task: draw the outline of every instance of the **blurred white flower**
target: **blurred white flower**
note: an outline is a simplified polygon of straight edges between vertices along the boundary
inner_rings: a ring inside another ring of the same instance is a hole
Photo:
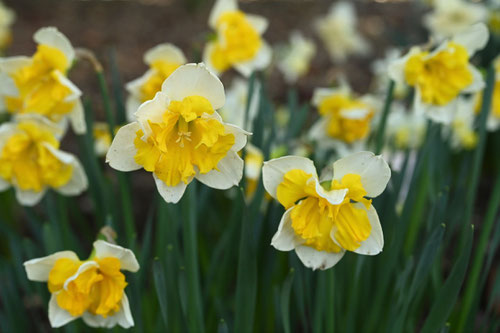
[[[386,128],[387,141],[393,148],[402,150],[419,148],[423,141],[426,130],[426,123],[427,121],[425,115],[412,111],[408,111],[401,103],[393,102],[391,108],[388,118]]]
[[[389,72],[389,67],[391,63],[401,57],[401,51],[394,48],[389,48],[385,53],[385,57],[376,60],[372,62],[371,67],[372,73],[374,74],[374,78],[372,82],[372,86],[375,93],[384,97],[387,93],[390,81]],[[407,85],[401,82],[396,82],[394,88],[394,98],[399,99],[404,98],[407,94],[409,89]]]
[[[326,47],[333,62],[341,62],[346,60],[350,55],[364,55],[370,52],[370,46],[363,36],[357,31],[357,19],[355,10],[353,4],[349,2],[339,2],[332,5],[327,15],[317,20],[315,24],[316,30]]]
[[[3,2],[0,2],[0,50],[6,47],[10,43],[11,39],[11,26],[15,19],[15,15],[14,11],[4,5]]]
[[[249,85],[247,79],[235,78],[232,83],[230,88],[226,92],[226,102],[219,112],[224,121],[233,124],[250,132],[252,132],[254,119],[257,115],[260,101],[260,89],[261,85],[257,79],[254,80],[254,86],[252,96],[249,107],[247,123],[245,129],[245,114],[248,101]]]
[[[460,149],[470,150],[475,148],[477,144],[478,138],[477,134],[474,129],[475,111],[475,106],[476,102],[474,98],[460,97],[456,100],[454,115],[450,126],[443,127],[443,135],[449,137],[451,147],[456,150],[462,150]]]
[[[287,82],[292,83],[296,82],[299,78],[307,73],[309,69],[310,63],[316,52],[316,46],[312,40],[304,37],[299,31],[293,31],[290,36],[289,44],[280,46],[278,47],[277,54],[278,59],[277,64],[278,69],[282,72]]]

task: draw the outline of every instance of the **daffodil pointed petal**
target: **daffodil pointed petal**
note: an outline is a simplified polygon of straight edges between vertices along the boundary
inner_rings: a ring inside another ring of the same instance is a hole
[[[297,255],[301,261],[305,266],[314,270],[325,270],[330,268],[334,266],[341,260],[345,253],[345,251],[335,253],[323,251],[318,251],[313,248],[306,246],[299,246],[295,248]]]

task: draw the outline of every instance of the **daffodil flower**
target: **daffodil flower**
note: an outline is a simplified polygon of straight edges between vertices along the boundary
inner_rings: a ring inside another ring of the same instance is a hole
[[[494,61],[495,71],[495,84],[491,104],[491,109],[488,115],[486,126],[489,131],[497,131],[500,127],[500,56]],[[475,110],[477,114],[480,112],[482,104],[482,99],[483,95],[481,91],[475,96],[476,102],[476,106]]]
[[[4,123],[0,127],[0,192],[12,186],[15,188],[16,198],[22,205],[33,206],[41,200],[47,190],[51,188],[64,195],[73,196],[79,194],[87,188],[87,177],[78,159],[73,155],[59,150],[59,143],[58,139],[61,134],[61,129],[41,116],[32,116],[24,115],[18,117],[15,122]]]
[[[371,122],[377,107],[375,99],[369,95],[357,97],[352,93],[350,87],[343,83],[339,88],[319,88],[314,91],[312,103],[318,110],[321,117],[312,127],[309,132],[309,137],[321,147],[329,148],[334,148],[338,150],[349,151],[346,146],[355,146],[363,143],[367,137],[371,129]]]
[[[106,155],[110,147],[112,141],[112,137],[110,132],[108,123],[102,122],[94,122],[93,127],[94,149],[97,156],[102,157]],[[116,126],[114,132],[115,134],[119,130],[120,126]]]
[[[484,4],[476,3],[460,0],[435,0],[433,3],[433,11],[425,15],[423,19],[424,24],[430,31],[433,37],[439,40],[451,37],[455,34],[465,31],[474,24],[486,21],[488,14],[488,10]]]
[[[15,19],[15,15],[14,11],[7,7],[0,1],[0,50],[4,49],[11,41],[11,26]]]
[[[370,46],[363,36],[357,31],[357,19],[355,9],[351,2],[342,1],[332,5],[327,15],[317,20],[315,24],[316,31],[322,40],[333,62],[342,62],[352,55],[366,55],[370,50]]]
[[[226,101],[224,106],[220,110],[220,115],[224,121],[233,124],[250,132],[253,130],[253,123],[258,113],[260,98],[260,82],[256,79],[254,82],[254,87],[249,106],[247,124],[245,124],[245,116],[248,100],[249,85],[247,80],[239,78],[235,78],[226,93]]]
[[[391,143],[392,148],[404,150],[407,149],[414,149],[419,148],[423,141],[426,131],[426,120],[425,115],[417,113],[413,111],[409,111],[400,103],[394,102],[391,106],[391,111],[387,120],[386,133],[388,139],[387,141]]]
[[[221,118],[215,110],[221,108],[225,101],[224,87],[218,78],[202,64],[188,64],[180,67],[167,78],[153,100],[143,103],[135,114],[137,121],[120,128],[113,141],[107,155],[107,160],[112,168],[122,171],[131,171],[143,168],[153,174],[158,191],[167,202],[179,202],[188,184],[195,178],[209,187],[220,189],[227,189],[238,184],[243,174],[243,161],[236,153],[245,146],[248,133],[235,126],[223,123]]]
[[[419,47],[414,47],[403,57],[393,62],[389,68],[389,75],[396,82],[405,83],[415,88],[414,107],[416,111],[424,113],[431,119],[436,122],[449,124],[453,118],[453,111],[457,98],[462,94],[474,93],[480,91],[484,86],[484,81],[481,74],[470,62],[470,58],[476,51],[481,49],[486,45],[488,38],[488,30],[484,24],[476,24],[466,31],[456,35],[450,40],[444,42],[432,52],[426,51]]]
[[[215,74],[222,73],[233,67],[244,76],[247,77],[255,70],[263,70],[270,64],[272,56],[272,51],[268,44],[261,37],[267,28],[268,22],[266,18],[256,15],[246,14],[238,9],[237,0],[217,0],[214,5],[209,17],[209,26],[216,31],[216,35],[215,40],[208,42],[204,50],[203,57],[203,61]]]
[[[391,172],[387,164],[381,157],[369,152],[359,152],[334,162],[332,180],[320,182],[312,161],[303,157],[287,156],[264,162],[263,173],[264,187],[271,196],[280,202],[286,210],[281,220],[277,231],[272,240],[271,245],[282,252],[294,250],[304,265],[313,269],[328,269],[335,265],[347,251],[365,255],[376,255],[382,251],[384,243],[383,233],[377,213],[370,199],[378,196],[383,192],[390,178]]]
[[[458,150],[462,149],[469,150],[476,148],[478,136],[474,129],[475,113],[475,99],[461,96],[456,101],[452,120],[450,126],[443,127],[443,132],[444,136],[450,137],[450,144],[453,149]]]
[[[169,76],[179,67],[187,62],[182,50],[170,43],[164,43],[156,46],[147,51],[144,55],[144,61],[150,68],[140,77],[128,83],[125,87],[129,93],[126,104],[127,115],[128,121],[135,121],[134,114],[138,108],[144,101],[152,100],[157,92],[161,90],[161,86],[165,79]]]
[[[139,271],[139,265],[133,252],[120,246],[109,243],[102,240],[93,243],[94,252],[88,260],[80,260],[73,251],[61,251],[45,257],[30,260],[24,263],[25,268],[29,281],[46,282],[51,295],[48,312],[50,323],[53,328],[60,327],[80,317],[88,326],[111,328],[118,324],[125,329],[134,326],[134,322],[129,306],[129,302],[124,290],[127,285],[125,277],[121,270],[135,272]]]
[[[262,166],[264,161],[264,157],[262,151],[256,147],[251,144],[247,144],[246,148],[245,163],[245,176],[247,183],[247,187],[246,194],[248,198],[252,197],[256,190],[258,185],[261,174]]]
[[[293,83],[303,76],[309,71],[310,63],[316,52],[316,47],[313,41],[305,37],[299,31],[293,31],[290,36],[290,41],[288,45],[279,47],[277,52],[278,56],[277,67],[283,74],[287,83]]]
[[[0,59],[0,109],[13,114],[39,114],[53,121],[65,125],[68,118],[76,134],[80,134],[86,131],[83,108],[80,100],[81,92],[67,77],[67,72],[73,62],[75,55],[74,49],[68,39],[55,28],[49,27],[38,30],[34,35],[34,40],[38,45],[36,53],[32,57],[18,56]]]

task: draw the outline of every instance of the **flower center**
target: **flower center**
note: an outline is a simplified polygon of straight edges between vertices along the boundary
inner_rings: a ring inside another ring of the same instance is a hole
[[[359,203],[364,205],[368,210],[372,201],[364,198],[366,192],[361,183],[361,176],[354,174],[347,174],[340,181],[334,180],[330,183],[328,191],[343,189],[348,189],[344,199],[339,205],[333,205],[316,191],[314,177],[301,170],[295,169],[286,173],[282,182],[278,185],[277,192],[278,201],[287,209],[293,207],[291,214],[292,226],[296,234],[304,240],[304,245],[312,247],[319,251],[340,252],[341,248],[351,251],[355,250],[370,236],[371,226],[365,209]]]
[[[153,73],[140,89],[141,91],[141,101],[144,102],[153,99],[156,93],[161,90],[162,83],[181,65],[177,63],[164,61],[156,61],[151,64],[151,68],[153,71]]]
[[[59,147],[59,143],[50,131],[42,129],[36,124],[29,122],[22,122],[18,124],[19,132],[11,136],[7,141],[0,154],[0,177],[12,184],[16,185],[22,190],[29,190],[37,192],[42,191],[45,186],[58,187],[65,185],[71,178],[73,169],[71,165],[63,163],[53,155],[47,146],[51,146],[57,149]]]
[[[124,293],[124,289],[127,285],[125,277],[120,270],[120,261],[116,258],[110,257],[85,262],[77,261],[66,258],[58,259],[49,274],[48,285],[49,291],[56,294],[56,299],[59,306],[67,311],[73,316],[81,316],[86,310],[92,314],[105,317],[112,315],[120,310],[120,302]],[[82,265],[93,262],[97,265],[91,265],[81,272],[78,272]]]
[[[162,123],[150,122],[151,134],[145,138],[143,130],[139,130],[134,141],[137,151],[135,158],[136,162],[143,166],[145,170],[152,172],[168,186],[175,186],[182,181],[187,184],[197,171],[202,174],[217,169],[217,165],[235,143],[234,135],[226,132],[224,125],[215,117],[210,116],[215,113],[210,103],[206,98],[199,96],[189,96],[180,101],[172,101],[162,117]]]
[[[449,42],[447,48],[430,57],[428,52],[420,52],[410,57],[407,62],[404,70],[406,79],[409,85],[420,88],[422,99],[426,104],[445,105],[458,96],[463,89],[470,85],[473,81],[473,76],[469,68],[469,57],[466,49],[461,45]]]
[[[368,134],[370,129],[370,122],[373,116],[373,112],[370,107],[361,101],[344,95],[333,95],[323,100],[318,108],[321,115],[328,117],[327,132],[328,135],[336,139],[349,143],[365,138]]]
[[[218,38],[213,52],[211,55],[211,61],[216,69],[220,71],[226,70],[233,64],[250,60],[254,58],[261,46],[262,42],[259,34],[247,19],[244,13],[240,11],[231,11],[225,13],[220,16],[217,22]]]

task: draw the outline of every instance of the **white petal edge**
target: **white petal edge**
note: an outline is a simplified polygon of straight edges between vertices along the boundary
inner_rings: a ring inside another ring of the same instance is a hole
[[[253,71],[259,71],[263,70],[267,68],[271,62],[272,58],[272,48],[264,41],[262,41],[262,44],[259,50],[253,59],[248,61],[234,64],[235,69],[243,76],[248,77],[252,74]]]
[[[226,133],[230,133],[234,135],[235,137],[235,142],[231,148],[231,150],[237,152],[244,148],[247,143],[247,136],[252,134],[242,129],[237,126],[230,124],[224,124],[225,130]]]
[[[197,64],[191,63],[179,67],[163,82],[161,91],[167,95],[172,101],[182,101],[185,97],[192,96],[200,96],[205,98],[211,103],[212,107],[216,110],[224,106],[225,102],[225,94],[223,85],[217,76],[213,73],[202,63]]]
[[[187,61],[181,49],[174,45],[170,43],[164,43],[156,46],[148,50],[144,55],[144,62],[149,65],[156,61],[163,61],[172,63],[183,64],[187,62]]]
[[[197,173],[195,178],[207,186],[217,189],[222,190],[228,189],[239,184],[243,174],[244,161],[240,158],[236,152],[230,150],[227,154],[217,165],[217,167],[220,171],[214,169],[205,174]]]
[[[216,0],[216,1],[210,13],[208,23],[211,28],[214,29],[216,28],[216,25],[218,18],[225,12],[238,10],[237,0]]]
[[[342,251],[338,253],[327,252],[323,251],[318,251],[311,247],[302,245],[295,248],[297,255],[301,261],[305,266],[314,270],[318,269],[325,270],[330,268],[337,264],[344,255],[346,251]]]
[[[119,311],[113,315],[106,318],[99,315],[94,315],[87,312],[83,314],[82,318],[87,325],[95,328],[100,327],[107,328],[111,328],[117,325],[117,324],[126,329],[134,326],[134,321],[130,309],[128,298],[124,292],[121,302]]]
[[[153,173],[153,177],[155,181],[156,186],[159,193],[162,197],[167,203],[177,203],[182,197],[188,184],[186,184],[181,180],[178,185],[174,186],[168,186],[160,179]]]
[[[210,71],[215,75],[220,76],[221,73],[216,69],[211,60],[211,54],[213,53],[215,46],[215,42],[211,41],[205,45],[203,52],[202,57],[203,62],[209,71]]]
[[[103,240],[98,240],[93,243],[93,246],[96,252],[96,257],[101,258],[110,257],[114,257],[119,259],[122,269],[132,272],[137,272],[140,267],[134,253],[130,250],[114,244],[109,243]]]
[[[142,168],[142,166],[136,163],[134,157],[137,152],[137,150],[134,144],[134,140],[136,136],[136,132],[141,128],[138,122],[134,122],[120,128],[116,134],[106,155],[106,162],[113,168],[120,171],[134,171]]]
[[[88,180],[83,167],[77,158],[73,155],[56,149],[48,145],[47,144],[47,148],[51,151],[53,155],[61,161],[66,164],[70,164],[73,168],[72,172],[72,176],[69,181],[64,185],[53,189],[64,195],[71,196],[75,196],[80,194],[88,188]]]
[[[43,197],[44,196],[47,189],[45,188],[44,188],[39,192],[32,191],[28,190],[22,190],[17,187],[17,186],[13,186],[15,187],[15,195],[17,200],[21,205],[26,206],[33,206],[40,202]]]
[[[78,97],[78,99],[74,101],[74,106],[72,110],[69,115],[69,119],[74,132],[79,135],[81,135],[85,133],[87,129],[84,110],[81,100]]]
[[[313,93],[312,102],[313,106],[319,107],[319,106],[323,100],[334,95],[338,95],[339,94],[343,95],[350,94],[350,88],[347,86],[339,86],[341,87],[331,88],[316,88]]]
[[[254,29],[258,32],[259,35],[262,35],[267,29],[269,24],[268,19],[264,17],[259,15],[250,14],[246,14],[245,16]]]
[[[21,68],[27,66],[31,64],[32,60],[30,57],[24,56],[12,56],[14,57],[0,58],[0,71],[5,73],[10,74],[15,72]]]
[[[19,96],[19,91],[13,78],[9,76],[6,72],[0,72],[0,96],[8,96],[15,97]]]
[[[145,102],[140,105],[134,115],[141,127],[144,133],[144,138],[146,138],[150,135],[152,131],[148,122],[159,123],[163,122],[163,115],[168,108],[170,101],[168,95],[160,91],[156,93],[153,99]]]
[[[357,174],[361,176],[361,182],[364,188],[367,192],[367,197],[376,197],[384,191],[391,176],[391,171],[386,161],[380,156],[376,156],[371,152],[358,152],[335,161],[333,165],[334,173],[334,179],[339,180],[346,174]]]
[[[371,228],[371,232],[369,237],[365,241],[361,242],[361,246],[353,252],[360,254],[365,255],[376,255],[382,252],[384,244],[384,238],[382,229],[378,215],[373,205],[367,210],[364,205],[360,203],[356,203],[354,207],[364,209],[367,211],[367,215],[370,222]]]
[[[262,171],[263,175],[263,185],[266,190],[273,198],[277,199],[276,191],[278,186],[283,180],[284,175],[291,170],[300,169],[318,179],[313,161],[305,157],[293,156],[285,156],[264,162]]]
[[[468,68],[469,70],[472,74],[473,78],[473,82],[462,91],[465,93],[473,93],[477,92],[481,90],[485,87],[485,83],[483,77],[481,73],[475,66],[469,65]]]
[[[34,35],[34,40],[39,44],[50,46],[58,49],[63,52],[66,57],[68,61],[68,67],[71,66],[75,56],[75,52],[70,42],[66,36],[60,32],[57,28],[53,27],[46,27],[38,30]]]
[[[32,281],[43,282],[48,281],[49,274],[55,264],[56,261],[62,258],[67,258],[76,261],[80,260],[74,252],[70,251],[60,251],[48,256],[34,259],[24,262],[23,266],[24,265],[28,279]]]
[[[54,328],[62,327],[72,321],[79,318],[79,317],[72,316],[69,312],[59,307],[57,303],[57,295],[52,293],[49,303],[48,315],[51,327]]]
[[[282,251],[290,251],[301,245],[304,241],[301,237],[297,235],[292,227],[291,213],[294,207],[291,207],[284,213],[280,221],[278,228],[271,241],[271,245],[277,250]]]
[[[478,51],[484,48],[488,41],[489,37],[489,33],[488,29],[484,23],[478,23],[473,25],[467,30],[463,32],[459,33],[453,37],[453,42],[454,42],[463,46],[468,50],[469,56],[471,56]]]

